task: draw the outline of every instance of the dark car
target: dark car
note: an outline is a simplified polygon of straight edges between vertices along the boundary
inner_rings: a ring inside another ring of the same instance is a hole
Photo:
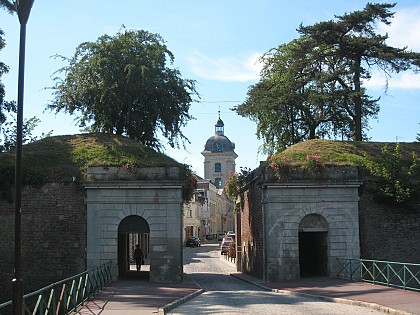
[[[186,247],[193,247],[197,246],[195,247],[201,246],[201,240],[197,237],[192,236],[188,237],[188,238],[186,242]]]

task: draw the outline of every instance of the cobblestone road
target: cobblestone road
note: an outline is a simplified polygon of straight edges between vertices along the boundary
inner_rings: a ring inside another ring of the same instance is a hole
[[[329,302],[269,292],[262,290],[257,287],[228,275],[236,270],[233,264],[221,258],[217,244],[209,243],[197,248],[185,248],[184,253],[184,271],[187,277],[191,277],[205,292],[167,313],[169,314],[280,314],[294,315],[299,314],[308,314],[331,315],[340,314],[355,315],[366,314],[379,315],[384,313],[361,307]]]

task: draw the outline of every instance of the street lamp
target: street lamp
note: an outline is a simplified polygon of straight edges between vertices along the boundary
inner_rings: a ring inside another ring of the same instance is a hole
[[[34,0],[17,0],[15,4],[20,24],[20,36],[19,59],[18,88],[17,115],[17,133],[16,154],[15,177],[15,262],[14,278],[12,281],[12,288],[13,292],[12,296],[13,312],[14,315],[23,315],[23,281],[21,273],[21,216],[22,182],[22,155],[23,133],[23,106],[24,84],[25,45],[26,35],[26,26]]]

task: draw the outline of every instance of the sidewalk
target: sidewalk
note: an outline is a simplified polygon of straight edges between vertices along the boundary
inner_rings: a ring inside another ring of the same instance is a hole
[[[334,278],[309,278],[297,280],[280,282],[268,282],[240,273],[235,273],[231,275],[237,278],[254,284],[264,289],[285,294],[290,294],[347,304],[359,305],[382,311],[388,314],[420,314],[420,292],[410,291],[362,282],[357,282]]]
[[[202,290],[196,285],[188,280],[178,284],[166,283],[151,283],[146,280],[128,280],[124,281],[117,281],[113,282],[106,287],[91,300],[85,303],[82,309],[75,313],[79,315],[122,315],[141,314],[149,315],[164,314],[164,310],[169,307],[173,308],[182,303],[186,299],[190,299],[196,295],[201,294]]]
[[[251,283],[261,288],[282,294],[289,294],[325,300],[340,303],[358,305],[382,311],[387,314],[405,315],[410,314],[420,314],[420,292],[409,291],[361,282],[356,282],[333,278],[313,278],[281,282],[268,282],[240,273],[235,273],[231,276]],[[184,282],[176,284],[166,283],[153,283],[143,280],[116,281],[106,287],[90,301],[85,304],[76,314],[81,315],[103,315],[158,314],[162,315],[169,310],[202,293],[201,289],[185,275]]]

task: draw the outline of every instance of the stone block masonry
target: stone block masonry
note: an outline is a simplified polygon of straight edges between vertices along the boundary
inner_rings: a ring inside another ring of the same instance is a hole
[[[170,167],[138,171],[135,176],[126,170],[111,168],[107,178],[107,168],[93,168],[88,171],[91,180],[83,184],[71,182],[65,183],[50,182],[40,187],[24,187],[22,199],[22,270],[25,294],[109,261],[113,261],[113,277],[118,278],[118,228],[121,221],[128,216],[135,215],[144,218],[150,226],[150,281],[167,282],[181,282],[183,273],[182,264],[182,183],[179,179],[179,168]],[[14,204],[0,199],[0,284],[0,303],[11,300],[11,289],[14,266]]]

